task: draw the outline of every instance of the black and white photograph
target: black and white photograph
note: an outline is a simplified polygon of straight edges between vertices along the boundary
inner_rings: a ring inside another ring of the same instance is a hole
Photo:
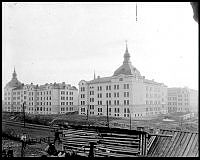
[[[104,157],[199,157],[199,103],[198,99],[199,61],[199,39],[198,2],[2,2],[2,157],[56,157],[77,158],[86,157],[91,158]]]

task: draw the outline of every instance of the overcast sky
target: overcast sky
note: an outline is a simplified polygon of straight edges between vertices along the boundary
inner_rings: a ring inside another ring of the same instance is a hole
[[[2,79],[2,88],[11,80],[13,71],[15,65],[18,80],[24,84],[28,84],[32,83],[41,85],[46,83],[63,82],[77,86],[80,80],[92,80],[95,69],[96,76],[105,77],[112,76],[114,72],[123,62],[123,57],[125,50],[125,40],[128,40],[128,47],[131,57],[132,64],[139,70],[142,76],[165,84],[169,87],[182,87],[186,86],[194,89],[198,89],[198,25],[193,18],[193,11],[189,2],[181,3],[179,2],[175,3],[137,2],[138,10],[137,15],[138,21],[136,22],[136,2],[124,3],[34,3],[25,3],[3,3],[3,30]]]

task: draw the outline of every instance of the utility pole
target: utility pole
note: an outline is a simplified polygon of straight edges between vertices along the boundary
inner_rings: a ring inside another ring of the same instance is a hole
[[[88,114],[89,110],[89,103],[87,106],[87,122],[89,118],[89,114],[88,116],[89,112]]]
[[[131,112],[130,114],[130,131],[131,129]]]
[[[23,102],[23,113],[24,125],[24,129],[25,127],[25,102]]]
[[[109,123],[108,110],[108,100],[107,103],[107,125],[109,129]]]

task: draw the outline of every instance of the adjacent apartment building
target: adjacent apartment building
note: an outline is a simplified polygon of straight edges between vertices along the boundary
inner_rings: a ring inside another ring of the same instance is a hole
[[[108,77],[104,77],[100,78],[98,75],[97,79],[94,75],[94,79],[89,81],[83,80],[79,81],[79,114],[99,115],[107,115],[115,117],[124,117],[139,118],[150,117],[158,115],[162,113],[164,114],[167,113],[167,86],[162,83],[155,82],[154,80],[149,80],[142,76],[137,68],[133,66],[130,60],[130,53],[129,55],[127,44],[126,45],[126,49],[125,51],[123,64],[116,70],[112,76]]]
[[[12,79],[9,83],[8,82],[4,88],[4,100],[3,111],[14,112],[22,112],[23,110],[22,105],[25,104],[25,110],[27,113],[36,114],[64,114],[68,112],[78,111],[78,89],[74,86],[72,86],[68,84],[63,83],[59,83],[40,85],[27,84],[25,85],[18,81],[16,71],[15,73],[15,69],[12,78]]]
[[[168,88],[168,111],[169,113],[176,112],[197,112],[198,110],[198,94],[197,90],[190,89],[186,87],[184,88]]]

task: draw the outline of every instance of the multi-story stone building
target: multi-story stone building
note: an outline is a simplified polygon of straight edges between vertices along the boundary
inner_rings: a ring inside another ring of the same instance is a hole
[[[196,90],[190,89],[186,87],[184,88],[168,88],[168,111],[169,113],[176,112],[197,112],[198,110],[198,92]]]
[[[36,114],[64,114],[68,112],[78,111],[78,89],[74,86],[72,86],[68,84],[62,83],[58,83],[41,85],[37,85],[29,84],[25,85],[20,82],[17,80],[17,76],[15,71],[14,69],[13,77],[11,81],[5,86],[4,91],[4,104],[3,111],[14,112],[22,112],[23,110],[22,105],[24,102],[25,106],[25,110],[27,113]]]
[[[99,76],[89,81],[81,80],[79,83],[79,114],[100,115],[108,115],[116,117],[125,117],[140,118],[149,117],[157,115],[161,113],[166,113],[167,93],[167,86],[162,83],[158,83],[153,80],[148,80],[143,76],[141,76],[140,72],[132,65],[130,59],[130,55],[128,51],[127,44],[126,47],[126,51],[125,51],[123,64],[114,72],[113,76],[100,78]]]

